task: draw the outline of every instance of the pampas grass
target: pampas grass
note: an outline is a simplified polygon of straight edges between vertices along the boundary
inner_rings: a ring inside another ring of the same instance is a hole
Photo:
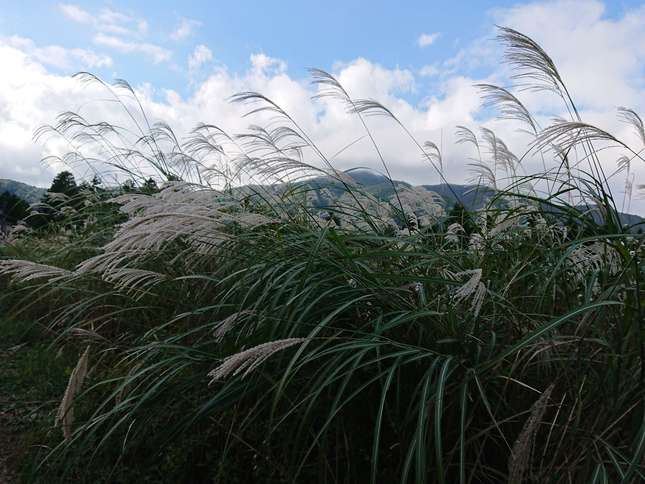
[[[71,372],[68,384],[56,415],[55,422],[55,426],[61,426],[65,440],[71,439],[74,421],[74,406],[75,398],[80,391],[88,371],[88,364],[90,347],[88,346],[79,359],[76,366]]]
[[[476,188],[490,187],[481,209],[462,209],[421,188],[405,188],[393,181],[370,128],[371,116],[378,115],[402,132],[445,183],[444,160],[436,142],[419,142],[389,108],[372,100],[354,99],[330,73],[312,71],[316,95],[334,99],[359,120],[384,175],[384,193],[374,193],[334,167],[331,159],[292,116],[262,93],[242,92],[232,100],[271,120],[233,135],[212,124],[202,124],[183,142],[164,124],[152,124],[136,101],[136,91],[122,81],[113,87],[86,73],[80,79],[101,84],[134,122],[129,129],[67,113],[37,135],[63,135],[75,149],[62,162],[100,164],[140,183],[155,175],[161,188],[158,192],[114,193],[68,217],[81,218],[87,209],[102,214],[88,231],[44,239],[65,262],[60,268],[39,249],[37,261],[2,260],[0,274],[16,279],[9,296],[19,301],[14,307],[42,319],[59,344],[72,344],[81,336],[92,340],[96,384],[79,394],[87,351],[74,371],[59,414],[66,439],[46,457],[41,478],[74,479],[74,462],[103,461],[113,474],[146,463],[157,468],[163,454],[185,459],[174,479],[279,482],[497,483],[537,478],[556,484],[579,482],[635,482],[644,479],[645,435],[642,376],[645,372],[642,300],[643,236],[623,224],[605,174],[610,172],[601,156],[610,147],[631,181],[630,164],[642,162],[642,150],[583,120],[553,60],[535,41],[511,29],[499,30],[517,87],[480,86],[487,106],[497,109],[503,120],[517,122],[530,139],[524,153],[517,154],[489,127],[457,126],[458,142],[469,148]],[[543,127],[526,108],[520,87],[555,94],[567,116]],[[622,107],[617,116],[642,135],[642,117]],[[62,420],[81,399],[88,410],[71,422]],[[525,158],[533,156],[544,171],[527,174]],[[26,234],[16,247],[39,240],[37,234]],[[81,256],[69,256],[77,245],[88,248]],[[197,469],[208,469],[209,475],[192,476]],[[109,209],[123,217],[117,226]],[[464,202],[449,184],[455,201]]]

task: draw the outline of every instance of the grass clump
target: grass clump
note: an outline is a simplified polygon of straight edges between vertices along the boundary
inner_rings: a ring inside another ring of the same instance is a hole
[[[482,85],[487,102],[524,126],[532,138],[525,154],[515,155],[493,131],[458,127],[460,141],[473,147],[473,170],[492,195],[483,208],[469,213],[461,204],[449,210],[432,194],[397,186],[384,165],[387,196],[371,194],[333,164],[289,114],[258,92],[234,96],[268,124],[232,137],[213,125],[201,125],[181,144],[165,124],[152,125],[128,103],[136,93],[124,83],[108,88],[137,123],[135,136],[116,126],[97,125],[69,112],[40,134],[55,132],[79,148],[66,161],[89,160],[80,150],[93,141],[93,159],[146,181],[152,174],[167,181],[161,190],[123,193],[111,199],[128,218],[115,229],[112,221],[99,231],[106,239],[97,245],[93,230],[71,234],[86,250],[80,254],[65,241],[56,260],[44,252],[26,261],[13,257],[0,262],[0,272],[14,281],[9,296],[24,314],[41,319],[58,345],[74,348],[77,359],[86,347],[88,376],[64,407],[77,409],[75,420],[30,477],[33,481],[182,482],[513,482],[637,482],[642,479],[645,442],[642,237],[624,224],[610,189],[601,151],[618,148],[629,162],[642,161],[642,147],[634,147],[583,121],[551,58],[529,38],[508,28],[499,31],[517,82],[558,96],[571,116],[543,129],[511,90]],[[374,101],[353,99],[330,74],[313,71],[320,97],[334,98],[361,119],[370,138],[368,115],[383,115],[406,134],[445,181],[438,146],[419,143],[390,110]],[[527,174],[521,160],[531,155],[543,160],[544,172]],[[643,124],[636,113],[623,109],[621,116],[637,128]],[[312,189],[312,177],[330,182]],[[330,185],[343,195],[329,198]],[[102,82],[84,73],[83,80]]]

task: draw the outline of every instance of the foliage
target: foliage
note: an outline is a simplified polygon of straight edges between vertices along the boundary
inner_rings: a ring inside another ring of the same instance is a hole
[[[29,204],[21,198],[7,191],[4,192],[0,193],[0,225],[4,220],[7,225],[15,225],[19,221],[27,217],[29,213]]]

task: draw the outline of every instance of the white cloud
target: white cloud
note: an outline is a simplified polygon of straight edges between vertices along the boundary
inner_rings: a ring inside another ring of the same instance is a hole
[[[79,48],[67,48],[56,45],[51,45],[39,47],[30,39],[17,36],[12,36],[7,39],[7,43],[22,50],[41,63],[62,69],[96,68],[111,67],[114,61],[109,56],[97,53],[91,50]]]
[[[606,109],[621,105],[637,105],[643,102],[645,51],[643,36],[645,29],[645,5],[630,11],[618,18],[606,17],[604,4],[596,0],[561,0],[556,2],[539,2],[495,11],[496,23],[513,28],[535,38],[556,62],[557,66],[565,81],[579,103],[592,108]]]
[[[155,63],[160,63],[170,60],[171,56],[171,51],[160,46],[150,43],[129,41],[116,37],[100,33],[95,36],[93,40],[96,44],[111,48],[122,53],[140,53],[151,59]]]
[[[284,74],[287,69],[287,64],[282,60],[268,56],[262,53],[250,55],[250,62],[255,72],[260,75],[271,75]]]
[[[145,35],[148,30],[148,22],[144,19],[108,8],[103,8],[97,12],[91,13],[75,4],[58,4],[58,7],[65,17],[77,23],[88,25],[98,31],[113,34],[129,36],[136,36]]]
[[[440,34],[439,32],[435,32],[430,34],[426,33],[423,33],[418,37],[417,42],[418,46],[422,48],[425,47],[432,45],[435,41],[439,38]]]
[[[97,12],[91,13],[74,4],[60,4],[59,8],[66,17],[75,22],[90,26],[95,32],[93,43],[124,53],[135,53],[142,54],[150,59],[156,64],[170,60],[172,51],[158,45],[143,40],[148,32],[148,20],[110,8],[102,8]],[[86,55],[86,61],[91,61],[90,57]]]
[[[194,71],[198,69],[203,65],[208,62],[212,61],[213,57],[212,52],[206,45],[198,44],[188,58],[188,65],[189,71]]]
[[[59,4],[59,8],[64,15],[69,19],[75,22],[88,25],[100,32],[128,36],[135,36],[146,35],[148,28],[148,22],[144,19],[109,8],[103,8],[97,12],[91,13],[77,5],[73,4]]]
[[[439,66],[435,65],[425,65],[418,72],[421,77],[433,77],[438,75],[442,73],[442,69]]]
[[[182,40],[192,35],[195,28],[199,27],[202,24],[199,21],[191,19],[186,18],[182,18],[174,31],[169,36],[174,40]]]
[[[60,9],[66,17],[76,22],[86,24],[92,24],[94,21],[94,17],[88,12],[76,5],[72,4],[60,4],[59,7]]]

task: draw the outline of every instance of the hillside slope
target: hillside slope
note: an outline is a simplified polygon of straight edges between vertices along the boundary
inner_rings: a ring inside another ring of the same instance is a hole
[[[37,187],[20,182],[8,179],[0,179],[0,192],[6,191],[18,196],[31,204],[40,201],[46,190],[42,188]]]

